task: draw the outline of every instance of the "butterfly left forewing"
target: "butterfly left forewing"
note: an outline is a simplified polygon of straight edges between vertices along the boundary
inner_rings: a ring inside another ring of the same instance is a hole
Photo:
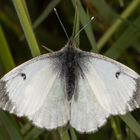
[[[129,68],[122,64],[118,62],[104,56],[98,54],[90,53],[84,53],[83,58],[82,56],[81,61],[82,62],[80,65],[85,76],[90,86],[91,87],[96,98],[105,110],[109,112],[111,114],[124,114],[140,106],[140,76],[135,72]]]

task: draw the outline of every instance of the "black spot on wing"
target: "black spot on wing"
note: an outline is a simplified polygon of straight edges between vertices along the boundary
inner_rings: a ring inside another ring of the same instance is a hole
[[[14,105],[13,104],[10,100],[8,96],[8,93],[6,87],[6,82],[1,80],[0,81],[0,108],[5,109],[3,110],[11,111]]]
[[[25,79],[26,81],[26,74],[24,73],[20,73],[20,74],[24,81]]]
[[[118,79],[121,73],[120,71],[119,71],[115,73],[115,77]]]
[[[131,99],[128,103],[131,108],[134,109],[140,107],[140,77],[137,79],[135,79],[136,83],[136,88],[135,89],[137,90],[135,90]]]

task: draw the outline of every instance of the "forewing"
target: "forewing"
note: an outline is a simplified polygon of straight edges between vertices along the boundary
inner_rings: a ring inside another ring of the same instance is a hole
[[[54,53],[54,55],[50,56],[51,55],[43,55],[39,57],[37,57],[21,65],[14,69],[3,77],[0,81],[0,96],[1,100],[0,103],[0,107],[12,113],[14,113],[18,115],[19,116],[26,116],[31,120],[37,125],[41,127],[45,127],[50,129],[55,128],[58,126],[65,125],[68,120],[68,109],[69,111],[68,105],[65,101],[65,96],[62,83],[59,76],[60,76],[60,70],[57,66],[59,63],[57,58]]]
[[[98,54],[90,53],[84,53],[84,55],[81,59],[81,62],[80,67],[81,67],[85,77],[86,77],[89,84],[96,98],[102,107],[111,114],[124,114],[127,112],[139,107],[140,105],[140,76],[135,72],[129,68],[122,64],[118,62],[104,56]]]
[[[84,75],[79,77],[79,81],[78,83],[77,90],[76,90],[71,102],[71,118],[70,122],[71,126],[72,126],[78,131],[82,133],[85,132],[92,132],[97,131],[99,127],[100,127],[106,122],[106,118],[110,115],[109,114],[101,105],[96,98],[96,97],[93,90],[92,89],[87,80],[86,77],[85,78]]]

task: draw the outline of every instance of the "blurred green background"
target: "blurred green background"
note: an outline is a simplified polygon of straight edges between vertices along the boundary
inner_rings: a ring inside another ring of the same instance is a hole
[[[121,62],[140,73],[140,0],[69,0],[0,0],[0,78],[7,72],[16,66],[42,53],[49,53],[41,46],[45,46],[54,51],[58,50],[66,44],[67,39],[53,10],[54,7],[56,7],[62,21],[70,37],[73,31],[76,32],[88,22],[91,16],[95,17],[93,21],[79,35],[80,48],[86,51],[91,51],[100,53],[117,60]],[[25,118],[19,118],[2,111],[0,111],[0,140],[71,140],[123,140],[140,140],[140,111],[136,110],[129,114],[120,117],[118,116],[109,118],[107,124],[101,128],[100,128],[98,132],[89,134],[79,134],[73,129],[61,128],[57,130],[49,131],[35,127]]]

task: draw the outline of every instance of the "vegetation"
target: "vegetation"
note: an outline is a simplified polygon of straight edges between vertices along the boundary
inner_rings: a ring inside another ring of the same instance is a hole
[[[77,39],[77,43],[81,49],[100,53],[115,59],[125,64],[140,73],[140,0],[93,0],[42,0],[0,0],[0,77],[16,66],[30,59],[43,53],[47,53],[46,50],[41,46],[45,46],[54,51],[58,50],[67,43],[67,39],[53,10],[55,6],[69,35],[70,36],[75,33],[88,22],[91,16],[95,17],[93,21],[82,31]],[[61,128],[56,130],[50,131],[34,127],[26,118],[19,118],[13,115],[11,115],[3,111],[0,111],[0,140],[45,140],[49,139],[56,140],[85,140],[83,139],[92,140],[140,140],[140,125],[139,123],[140,119],[139,115],[140,111],[136,109],[133,113],[122,116],[111,117],[108,121],[106,125],[100,128],[98,132],[89,134],[78,134],[73,128],[67,129]]]

